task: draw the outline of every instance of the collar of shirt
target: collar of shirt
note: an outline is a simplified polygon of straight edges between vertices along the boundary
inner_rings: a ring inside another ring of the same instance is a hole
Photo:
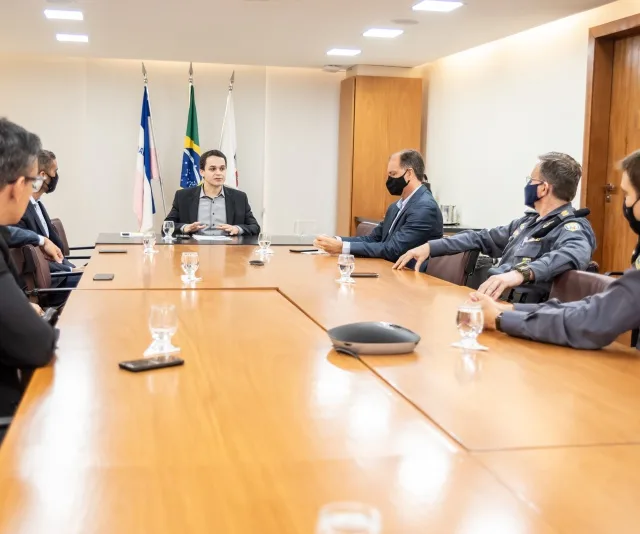
[[[406,199],[403,200],[402,197],[396,204],[400,211],[401,211],[411,198],[420,188],[421,187],[417,187]]]
[[[207,197],[208,198],[212,198],[207,195],[206,195],[204,190],[204,186],[201,186],[201,190],[200,193],[199,198]],[[223,186],[220,191],[220,193],[214,198],[216,198],[220,196],[225,197],[224,190],[224,186]]]
[[[38,202],[37,200],[36,200],[32,197],[30,197],[30,201],[32,205],[36,206]]]
[[[569,209],[569,210],[573,210],[572,204],[571,203],[567,203],[563,205],[550,212],[546,215],[543,217],[538,216],[536,220],[536,222],[538,222],[554,217],[563,211]]]

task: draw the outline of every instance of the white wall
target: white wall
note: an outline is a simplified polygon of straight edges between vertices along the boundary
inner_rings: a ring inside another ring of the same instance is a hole
[[[45,198],[48,211],[63,220],[72,244],[92,243],[99,232],[114,232],[135,229],[136,221],[132,208],[133,183],[143,88],[140,63],[136,61],[83,59],[21,58],[0,56],[0,116],[5,116],[40,135],[45,147],[54,151],[58,157],[61,180],[55,194]],[[290,233],[301,209],[307,215],[301,200],[305,200],[326,231],[334,232],[337,176],[337,143],[340,75],[311,70],[204,64],[194,64],[196,93],[201,149],[218,148],[229,80],[232,70],[236,71],[235,98],[240,186],[248,195],[254,213],[260,221],[266,204],[268,230],[273,233]],[[188,63],[145,61],[148,72],[156,139],[168,210],[178,187],[188,107]],[[156,228],[160,227],[163,216],[159,192],[156,188]],[[265,190],[271,192],[265,202],[263,196]]]
[[[459,207],[464,225],[475,227],[493,226],[505,223],[523,213],[523,190],[525,178],[535,165],[537,155],[551,150],[565,152],[582,161],[589,28],[640,12],[640,0],[621,1],[558,21],[442,59],[424,67],[424,77],[428,85],[426,148],[427,170],[437,198],[443,204],[453,204]]]

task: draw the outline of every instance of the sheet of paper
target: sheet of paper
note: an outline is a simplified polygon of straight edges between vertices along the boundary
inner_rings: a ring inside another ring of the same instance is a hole
[[[216,236],[196,235],[191,236],[198,241],[232,241],[232,238],[225,236]]]
[[[306,252],[302,252],[302,254],[307,255],[328,255],[328,253],[327,253],[322,250],[315,250],[317,251]]]

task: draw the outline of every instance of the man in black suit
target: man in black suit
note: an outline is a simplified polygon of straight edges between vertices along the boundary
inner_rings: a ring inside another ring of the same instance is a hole
[[[53,152],[42,149],[38,155],[38,179],[34,184],[32,196],[26,210],[18,224],[22,228],[29,230],[52,241],[60,249],[64,249],[63,244],[43,204],[40,200],[45,193],[50,194],[54,192],[57,187],[59,179],[57,158]],[[60,288],[72,288],[77,286],[82,272],[82,268],[77,268],[65,258],[61,262],[49,261],[50,273],[78,273],[63,277],[56,277],[52,279],[52,286]],[[65,302],[70,293],[61,293],[49,297],[49,303],[53,306],[59,306]]]
[[[224,186],[226,178],[227,160],[225,155],[216,149],[204,153],[200,160],[200,173],[203,179],[202,185],[176,191],[171,211],[165,220],[174,222],[176,229],[184,233],[194,233],[206,230],[211,230],[232,235],[259,235],[260,227],[251,210],[246,194],[238,190]]]
[[[0,310],[0,419],[13,415],[22,394],[22,373],[48,364],[53,357],[55,344],[55,330],[39,317],[16,282],[17,274],[12,264],[2,229],[0,233],[0,292],[2,296]],[[33,185],[37,180],[37,155],[40,148],[40,141],[38,137],[5,119],[0,119],[0,225],[9,225],[17,223],[26,208],[33,190]],[[0,442],[7,426],[0,424]]]

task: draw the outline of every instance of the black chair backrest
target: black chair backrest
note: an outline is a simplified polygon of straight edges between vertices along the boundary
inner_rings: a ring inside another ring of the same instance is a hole
[[[377,224],[369,222],[362,222],[357,225],[356,231],[356,237],[364,237],[370,235],[375,228],[376,228]]]
[[[563,302],[570,302],[582,300],[583,298],[603,292],[616,279],[611,277],[589,272],[572,270],[564,273],[555,279],[552,285],[549,299],[557,299]]]
[[[426,273],[433,276],[460,286],[466,285],[469,276],[473,274],[479,255],[479,251],[475,250],[456,254],[454,255],[431,258],[428,262]]]
[[[68,241],[64,227],[60,219],[59,218],[51,219],[51,224],[55,229],[63,245],[62,253],[66,257],[70,255],[70,251]]]

